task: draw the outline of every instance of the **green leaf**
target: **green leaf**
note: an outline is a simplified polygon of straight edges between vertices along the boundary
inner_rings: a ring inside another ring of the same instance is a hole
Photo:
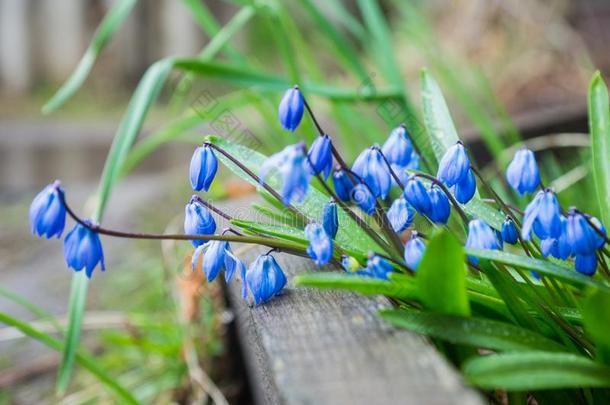
[[[555,342],[529,330],[503,322],[480,318],[442,314],[405,309],[393,310],[382,310],[380,314],[382,318],[396,326],[433,337],[442,339],[454,344],[462,344],[472,346],[476,348],[484,348],[502,351],[540,350],[549,351],[566,351],[563,347]]]
[[[389,297],[408,300],[409,299],[415,299],[417,291],[413,277],[407,280],[401,279],[400,282],[391,280],[384,280],[368,277],[336,272],[325,272],[323,273],[306,273],[296,276],[294,280],[295,284],[299,286],[333,289],[349,290],[364,295],[383,295]]]
[[[604,283],[578,273],[570,267],[547,261],[495,250],[471,249],[466,249],[466,254],[499,263],[531,271],[535,271],[547,276],[562,280],[576,286],[587,286],[610,292],[610,287]]]
[[[138,401],[118,382],[110,376],[102,369],[98,367],[95,359],[84,353],[76,353],[75,358],[76,362],[90,372],[103,384],[117,395],[123,402],[133,404],[138,404]],[[40,331],[23,322],[12,317],[4,313],[0,312],[0,322],[17,329],[24,334],[57,351],[62,350],[62,342],[50,335]]]
[[[608,90],[603,80],[599,71],[594,75],[589,88],[589,124],[591,135],[591,143],[593,170],[602,222],[606,224],[610,224],[610,112]]]
[[[462,246],[448,230],[444,230],[432,236],[428,243],[416,274],[416,279],[419,290],[420,299],[426,308],[439,313],[455,315],[469,315],[470,311],[466,287],[466,273],[464,252]]]
[[[340,225],[336,240],[339,245],[347,247],[365,254],[370,250],[375,250],[380,251],[375,242],[359,227],[357,223],[348,216],[342,210],[338,210],[338,220]],[[217,145],[225,150],[255,173],[259,172],[261,166],[267,157],[256,151],[240,145],[215,136],[208,136],[207,140],[212,143]],[[307,195],[303,203],[293,205],[309,218],[319,221],[322,216],[323,207],[328,200],[327,196],[310,186]],[[258,186],[256,182],[221,154],[217,154],[218,158],[231,170],[236,174],[253,185]],[[280,180],[275,176],[269,176],[266,180],[271,187],[275,189],[280,189]]]
[[[79,89],[91,70],[97,58],[121,23],[125,20],[136,3],[136,0],[118,0],[99,25],[89,46],[76,68],[71,75],[49,101],[43,106],[42,111],[45,114],[51,113],[62,105]]]
[[[503,389],[511,391],[523,391],[562,388],[603,387],[610,387],[610,368],[603,366],[584,357],[566,353],[533,352],[520,352],[495,354],[471,359],[464,364],[462,370],[468,382],[483,389]]]
[[[597,357],[600,362],[610,365],[610,294],[606,292],[597,290],[592,292],[585,301],[582,310],[585,328],[586,332],[592,337],[596,345],[597,353]]]
[[[59,334],[63,334],[63,328],[59,323],[56,317],[51,314],[44,309],[23,297],[5,288],[0,286],[0,295],[5,297],[6,299],[10,300],[23,307],[39,318],[48,321],[55,329]]]

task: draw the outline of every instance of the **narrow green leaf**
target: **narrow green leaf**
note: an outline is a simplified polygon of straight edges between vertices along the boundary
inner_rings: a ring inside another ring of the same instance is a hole
[[[103,384],[113,392],[125,403],[138,404],[138,401],[123,387],[113,378],[107,374],[104,370],[97,366],[95,359],[84,353],[76,353],[75,358],[76,362],[90,372]],[[40,331],[23,322],[12,317],[4,313],[0,312],[0,322],[17,329],[24,334],[55,350],[60,351],[62,348],[62,342],[50,335]]]
[[[582,310],[585,327],[586,332],[592,337],[596,345],[597,353],[597,357],[600,362],[610,365],[610,294],[606,292],[597,290],[592,292],[586,299]]]
[[[547,261],[495,250],[466,249],[467,254],[481,259],[485,259],[526,270],[539,272],[544,275],[565,281],[573,285],[580,286],[587,286],[610,292],[610,287],[604,283],[578,273],[570,267]]]
[[[462,344],[475,347],[503,351],[541,350],[546,351],[566,351],[561,345],[534,332],[508,323],[479,318],[453,315],[449,315],[405,309],[391,310],[383,310],[379,313],[383,319],[395,325],[418,333],[445,340],[455,344]]]
[[[294,281],[296,285],[300,286],[331,289],[349,290],[364,295],[383,295],[389,297],[408,300],[416,298],[417,290],[413,277],[407,280],[401,279],[400,281],[384,280],[368,277],[336,272],[324,272],[322,273],[304,273],[295,277]]]
[[[444,314],[469,316],[470,311],[466,287],[466,273],[464,252],[462,246],[449,231],[444,230],[432,236],[428,243],[423,257],[416,273],[416,278],[421,302],[430,310]]]
[[[117,0],[112,8],[104,18],[98,27],[88,48],[75,69],[71,75],[58,90],[50,100],[43,106],[42,111],[45,114],[51,113],[62,105],[79,89],[91,70],[97,58],[117,29],[127,17],[134,6],[137,0]]]
[[[610,224],[610,112],[608,90],[599,71],[594,75],[589,88],[589,124],[591,135],[591,143],[593,170],[602,222],[606,224]]]
[[[584,357],[566,353],[553,353],[536,351],[495,354],[471,359],[464,364],[462,370],[468,382],[483,389],[503,389],[511,391],[523,391],[561,388],[610,387],[610,368],[604,366]]]

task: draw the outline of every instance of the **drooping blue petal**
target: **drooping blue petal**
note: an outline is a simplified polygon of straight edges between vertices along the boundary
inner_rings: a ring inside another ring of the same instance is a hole
[[[332,157],[331,141],[328,135],[325,134],[318,137],[313,143],[308,152],[308,167],[312,175],[322,174],[324,179],[327,179],[332,169],[333,158]]]
[[[185,234],[194,235],[209,235],[214,233],[216,229],[216,223],[210,211],[202,204],[200,198],[195,195],[191,197],[189,202],[185,207],[185,215],[184,228]],[[201,245],[206,242],[203,240],[191,240],[192,244],[196,247]]]
[[[598,240],[597,235],[594,230],[589,224],[584,216],[573,208],[569,210],[567,221],[567,242],[570,246],[572,251],[575,255],[582,255],[584,256],[594,254],[594,253],[598,246]]]
[[[598,218],[594,217],[590,217],[590,220],[601,233],[602,234],[601,236],[594,228],[593,231],[594,235],[595,233],[596,247],[598,249],[602,247],[603,247],[606,242],[605,238],[602,235],[607,236],[606,230],[603,224]]]
[[[324,205],[323,210],[322,217],[322,221],[323,227],[328,236],[332,239],[334,239],[339,229],[338,218],[337,205],[333,198],[329,202]]]
[[[87,277],[91,278],[94,268],[99,264],[102,271],[105,271],[105,267],[103,251],[99,235],[78,222],[67,235],[64,240],[64,257],[68,266],[78,272],[85,269]],[[84,221],[91,226],[92,222],[89,220]]]
[[[412,207],[408,204],[407,200],[403,197],[399,197],[393,202],[388,211],[387,214],[388,219],[393,229],[396,233],[400,233],[407,229],[412,223],[414,218],[414,211]]]
[[[347,202],[351,200],[351,193],[354,187],[354,185],[348,174],[342,169],[338,169],[333,172],[332,178],[335,192],[339,198],[343,201]]]
[[[304,228],[305,235],[309,242],[307,249],[308,254],[316,264],[318,266],[322,266],[328,263],[332,257],[333,249],[333,241],[327,234],[322,226],[316,223],[310,223]]]
[[[225,264],[225,252],[228,246],[228,241],[223,241],[214,240],[209,242],[209,246],[204,255],[202,267],[208,282],[212,282],[217,276]]]
[[[451,210],[450,204],[448,198],[442,190],[436,185],[432,185],[428,193],[430,198],[431,205],[428,217],[430,218],[430,220],[436,223],[446,224],[449,218]]]
[[[561,233],[561,211],[556,197],[553,191],[549,190],[545,190],[540,199],[536,220],[540,227],[534,227],[534,229],[540,238],[558,238]]]
[[[480,219],[474,219],[469,222],[468,229],[468,234],[465,246],[468,248],[495,250],[500,250],[500,245],[497,237],[494,231],[487,223]],[[478,263],[478,259],[474,257],[469,257],[469,260],[473,263]]]
[[[471,200],[474,195],[476,191],[476,179],[474,174],[472,170],[468,170],[466,176],[459,182],[450,188],[451,192],[453,193],[456,200],[462,204],[466,204]]]
[[[391,175],[388,166],[384,160],[380,150],[376,145],[363,151],[356,160],[351,170],[368,185],[375,198],[385,199],[391,187],[392,183]]]
[[[307,193],[309,182],[311,176],[308,167],[304,153],[302,144],[294,144],[286,147],[281,151],[267,158],[261,166],[259,174],[260,181],[264,182],[267,175],[272,171],[277,171],[281,176],[283,180],[283,184],[281,194],[284,205],[288,205],[293,201],[299,203],[303,201]]]
[[[402,167],[407,166],[410,162],[413,151],[413,147],[405,127],[403,123],[401,125],[393,130],[381,149],[383,153],[390,163]]]
[[[466,150],[461,142],[458,142],[448,149],[442,158],[439,164],[439,168],[437,174],[437,178],[448,186],[452,186],[464,180],[470,170],[470,161]]]
[[[351,198],[354,203],[368,215],[372,215],[375,211],[376,205],[376,201],[374,197],[367,186],[366,184],[360,183],[354,187],[351,193]]]
[[[408,180],[405,186],[404,192],[404,196],[409,204],[414,207],[417,212],[423,215],[428,215],[431,208],[431,204],[430,197],[424,185],[413,175],[411,175]]]
[[[304,112],[304,99],[297,85],[292,88],[287,90],[284,94],[279,106],[278,113],[280,122],[283,128],[290,131],[294,131],[298,126],[302,119]]]
[[[506,178],[509,185],[521,195],[528,193],[532,193],[540,185],[540,175],[536,160],[533,151],[524,148],[516,152],[506,171]]]
[[[589,276],[593,276],[595,273],[597,265],[597,258],[595,254],[590,255],[577,255],[575,259],[575,267],[576,271],[582,274]]]
[[[418,236],[417,232],[413,232],[410,238],[405,245],[404,256],[405,262],[411,270],[417,270],[419,264],[423,256],[425,249],[425,245],[421,238]]]
[[[502,225],[501,232],[502,240],[507,243],[514,245],[518,242],[518,232],[515,225],[513,221],[510,217],[507,217]]]
[[[265,302],[274,296],[280,293],[286,284],[287,280],[283,272],[275,260],[272,255],[261,255],[251,264],[246,274],[246,281],[248,288],[252,294],[255,305]]]
[[[237,269],[240,274],[245,274],[246,269],[244,264],[232,251],[228,243],[225,252],[225,282],[229,283],[232,279]]]
[[[388,279],[388,274],[394,271],[393,266],[387,261],[382,258],[378,255],[374,254],[370,254],[368,259],[366,268],[360,273],[366,275],[376,278],[383,279]]]
[[[54,236],[59,238],[64,230],[65,224],[66,210],[61,198],[63,194],[63,190],[59,181],[55,182],[46,186],[33,200],[29,209],[29,217],[31,229],[33,234],[49,239]]]
[[[218,161],[212,148],[207,143],[202,146],[197,148],[194,153],[191,160],[189,171],[190,182],[193,190],[198,191],[205,190],[203,191],[208,191],[211,184],[216,174],[218,166]]]

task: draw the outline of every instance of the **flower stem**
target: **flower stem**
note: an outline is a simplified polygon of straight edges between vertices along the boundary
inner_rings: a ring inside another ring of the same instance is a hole
[[[467,229],[469,221],[467,214],[463,210],[460,204],[454,197],[446,186],[435,177],[427,173],[421,172],[416,172],[413,174],[417,177],[422,177],[430,181],[434,184],[440,187],[445,194],[451,202],[454,207],[460,216]]]
[[[509,216],[518,227],[521,228],[521,222],[514,216],[512,212],[508,206],[485,179],[474,165],[471,165],[471,169],[484,186],[485,186],[492,195],[493,199],[495,200],[505,213],[505,215]]]
[[[203,199],[199,196],[194,194],[193,199],[194,199],[203,205],[223,218],[229,221],[231,221],[233,218],[207,201]]]
[[[308,112],[308,113],[317,129],[320,135],[324,135],[324,132],[321,126],[317,120],[309,104],[304,96],[303,95],[304,105],[305,107]]]

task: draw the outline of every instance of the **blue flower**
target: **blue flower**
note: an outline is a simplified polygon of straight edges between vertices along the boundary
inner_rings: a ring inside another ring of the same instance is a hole
[[[436,223],[446,224],[449,218],[451,210],[450,204],[448,198],[442,190],[436,185],[432,185],[430,189],[428,194],[430,199],[431,205],[428,217],[430,218],[430,220]]]
[[[417,212],[423,215],[428,215],[430,211],[431,207],[431,202],[430,197],[424,185],[419,181],[415,175],[411,175],[408,180],[405,186],[404,192],[404,196],[407,201],[414,207]]]
[[[46,186],[33,200],[29,209],[29,217],[32,233],[39,236],[43,236],[49,239],[55,236],[59,238],[64,230],[65,224],[66,210],[62,201],[63,193],[60,182],[58,180],[53,183]]]
[[[468,229],[468,234],[465,246],[468,248],[481,249],[496,250],[500,250],[500,245],[495,232],[487,223],[480,219],[474,219],[469,222]],[[474,257],[468,257],[474,264],[478,263],[478,259]]]
[[[561,232],[559,237],[555,238],[550,238],[542,239],[540,245],[543,256],[547,257],[550,255],[561,260],[565,260],[572,255],[572,248],[568,242],[567,231],[567,226],[568,222],[565,217],[561,216]]]
[[[393,266],[387,261],[382,258],[378,255],[370,252],[366,268],[362,270],[359,274],[381,279],[388,279],[388,274],[394,271]]]
[[[260,169],[260,181],[264,183],[266,175],[272,170],[277,170],[283,179],[283,186],[281,194],[284,205],[288,205],[294,200],[299,203],[303,201],[306,195],[310,178],[310,174],[307,166],[302,144],[294,144],[286,147],[281,151],[273,155],[265,160]]]
[[[98,234],[78,222],[68,233],[64,240],[64,257],[68,266],[78,272],[85,269],[87,277],[91,278],[94,269],[99,263],[102,271],[105,271],[105,266],[102,246]],[[83,221],[89,225],[94,224],[89,220]]]
[[[191,185],[194,191],[208,190],[216,174],[218,166],[218,162],[212,147],[205,143],[204,145],[196,149],[191,159],[189,172]]]
[[[540,176],[539,171],[534,154],[531,150],[524,148],[516,152],[506,171],[506,178],[509,185],[521,195],[528,193],[532,193],[540,185]]]
[[[390,163],[402,167],[407,166],[410,162],[413,151],[413,147],[405,127],[403,123],[400,126],[394,129],[382,147],[382,151],[384,155]]]
[[[391,187],[392,183],[391,175],[388,167],[382,155],[380,150],[376,145],[363,151],[356,160],[351,170],[368,185],[375,198],[385,199]]]
[[[603,224],[598,218],[594,217],[589,217],[590,221],[595,225],[597,229],[599,229],[604,236],[607,235],[606,230]],[[605,238],[600,235],[595,229],[592,229],[596,237],[596,248],[601,248],[606,242]]]
[[[189,202],[185,207],[185,213],[184,228],[185,234],[192,235],[206,235],[213,234],[216,229],[216,223],[210,211],[202,204],[200,198],[195,195],[191,197]],[[196,247],[205,243],[205,240],[191,240],[192,244]]]
[[[597,265],[597,258],[595,254],[589,255],[577,255],[575,259],[575,267],[576,271],[582,274],[589,276],[593,276],[595,273]]]
[[[513,221],[510,217],[506,217],[506,218],[502,225],[501,232],[501,236],[503,241],[510,244],[515,245],[518,241],[518,232],[515,225]]]
[[[417,232],[413,232],[409,240],[406,242],[404,252],[404,259],[409,269],[413,270],[417,270],[419,264],[423,256],[426,247],[424,243],[420,237],[419,237]]]
[[[279,106],[279,117],[282,127],[290,131],[294,131],[298,126],[301,121],[304,111],[304,98],[297,85],[292,88],[287,90],[284,94]]]
[[[464,179],[460,182],[451,187],[450,189],[454,195],[456,200],[462,204],[466,204],[471,200],[474,195],[476,191],[476,179],[474,173],[469,169]]]
[[[541,239],[554,238],[558,238],[561,234],[562,227],[561,222],[561,216],[559,204],[553,191],[549,189],[539,192],[526,208],[524,215],[524,219],[522,229],[522,239],[527,240],[531,240],[531,234],[532,228]]]
[[[336,194],[341,200],[346,202],[351,200],[351,194],[354,184],[347,173],[342,169],[339,168],[334,171],[332,176],[334,188]]]
[[[231,281],[234,275],[236,270],[239,270],[242,277],[245,272],[245,264],[233,254],[228,241],[214,240],[209,241],[195,249],[192,258],[192,264],[193,272],[196,268],[197,262],[201,254],[204,253],[202,267],[208,282],[212,282],[223,268],[225,272],[225,280],[227,283]]]
[[[464,180],[470,170],[470,161],[467,152],[462,143],[458,141],[458,142],[449,148],[444,155],[441,160],[437,174],[437,178],[448,186],[452,186]]]
[[[327,179],[332,169],[332,164],[333,160],[332,155],[332,148],[331,141],[328,135],[324,134],[319,136],[313,143],[308,152],[308,166],[312,174],[315,175],[322,173],[324,179]]]
[[[247,286],[253,296],[255,305],[265,302],[281,292],[287,281],[286,277],[274,258],[270,254],[261,255],[250,265],[245,278]]]
[[[353,189],[351,193],[351,197],[352,201],[362,209],[366,214],[371,215],[375,212],[376,204],[375,198],[372,194],[367,186],[362,183],[358,183]]]
[[[334,239],[338,231],[339,226],[338,221],[337,203],[332,198],[329,202],[324,205],[322,215],[322,221],[323,227],[328,236],[332,239]]]
[[[598,246],[598,236],[594,229],[589,224],[583,214],[579,213],[573,207],[569,209],[567,221],[567,241],[575,255],[582,255],[584,256],[594,254]]]
[[[333,252],[333,242],[322,226],[316,223],[310,223],[304,228],[305,235],[309,242],[307,249],[308,254],[316,264],[318,267],[326,264],[331,260]]]
[[[387,212],[387,216],[390,223],[393,229],[396,233],[400,233],[407,229],[412,223],[414,218],[414,210],[408,203],[404,197],[400,197],[395,200],[394,201]]]

